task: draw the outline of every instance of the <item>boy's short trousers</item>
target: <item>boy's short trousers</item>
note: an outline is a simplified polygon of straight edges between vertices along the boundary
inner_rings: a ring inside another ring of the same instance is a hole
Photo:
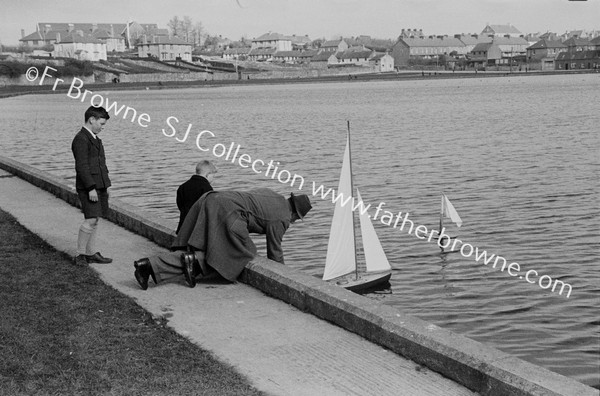
[[[106,217],[108,213],[108,201],[109,195],[107,189],[99,189],[101,190],[96,190],[98,195],[98,201],[94,202],[90,201],[88,192],[84,190],[77,190],[78,196],[82,206],[82,210],[85,219],[93,218]]]

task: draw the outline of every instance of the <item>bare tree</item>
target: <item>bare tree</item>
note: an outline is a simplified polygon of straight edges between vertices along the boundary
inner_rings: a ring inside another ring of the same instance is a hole
[[[201,22],[194,22],[192,18],[188,16],[184,16],[182,19],[175,15],[168,23],[168,27],[170,28],[172,36],[176,36],[183,40],[196,46],[200,46],[202,42],[202,39],[205,35],[203,26]]]
[[[171,31],[171,35],[173,36],[177,36],[179,37],[181,33],[181,26],[182,22],[179,18],[178,16],[174,16],[167,24]]]
[[[194,46],[200,46],[202,43],[202,38],[204,35],[204,28],[201,22],[196,22],[194,26],[193,32],[193,36],[194,40],[193,39]]]
[[[188,16],[184,16],[182,21],[181,22],[181,27],[182,31],[181,38],[185,40],[186,42],[190,43],[192,42],[193,34],[193,24],[192,19]]]

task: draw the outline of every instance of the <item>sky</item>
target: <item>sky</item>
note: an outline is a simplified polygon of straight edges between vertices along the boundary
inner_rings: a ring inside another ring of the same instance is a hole
[[[23,28],[26,35],[34,32],[37,22],[125,23],[128,19],[143,23],[155,23],[162,28],[167,28],[168,21],[174,16],[189,16],[194,23],[199,22],[203,25],[205,33],[222,36],[236,41],[243,37],[251,39],[269,32],[291,35],[308,35],[310,39],[323,38],[330,39],[342,36],[368,35],[374,38],[396,39],[403,29],[422,29],[425,35],[452,35],[460,33],[481,33],[487,24],[501,25],[510,24],[525,34],[552,31],[560,34],[572,30],[600,30],[600,0],[575,1],[563,0],[173,0],[147,0],[136,2],[116,0],[89,1],[85,0],[0,0],[0,43],[4,45],[17,45]]]

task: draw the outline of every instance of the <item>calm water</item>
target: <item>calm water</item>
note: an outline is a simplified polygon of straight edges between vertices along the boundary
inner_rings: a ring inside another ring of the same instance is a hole
[[[464,220],[459,239],[520,264],[523,272],[531,269],[574,286],[570,298],[553,293],[457,254],[440,255],[437,246],[379,222],[373,222],[394,270],[391,290],[367,295],[399,309],[590,385],[599,385],[599,347],[598,174],[600,75],[573,75],[451,80],[395,81],[229,87],[155,91],[99,92],[105,97],[149,114],[152,120],[147,128],[114,116],[102,134],[113,182],[112,195],[175,223],[178,216],[174,201],[176,187],[190,176],[196,159],[214,159],[220,171],[214,183],[215,189],[268,187],[287,195],[294,188],[199,150],[194,143],[198,132],[209,129],[216,137],[201,139],[201,146],[241,144],[240,152],[305,178],[304,192],[312,195],[312,182],[336,189],[345,141],[346,120],[351,120],[355,183],[367,203],[385,203],[385,211],[409,213],[409,219],[432,229],[438,226],[440,193],[446,193]],[[73,181],[74,173],[70,145],[89,103],[58,94],[11,98],[0,100],[1,153]],[[314,197],[314,208],[304,222],[291,227],[283,241],[287,264],[315,277],[322,274],[333,205]],[[166,137],[162,131],[173,133],[165,121],[171,116],[177,117],[175,137]],[[191,134],[186,142],[178,142],[191,124]]]

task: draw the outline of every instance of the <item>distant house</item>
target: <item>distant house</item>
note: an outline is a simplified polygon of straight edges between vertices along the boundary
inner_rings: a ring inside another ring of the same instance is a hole
[[[92,32],[92,36],[97,39],[106,44],[106,48],[107,52],[123,52],[126,50],[125,43],[125,39],[120,36],[114,36],[109,32],[103,29],[97,29]]]
[[[480,34],[484,36],[503,37],[519,37],[523,35],[518,29],[508,23],[507,25],[486,25],[486,26]]]
[[[222,37],[222,35],[218,35],[220,36],[216,37],[216,47],[220,49],[225,49],[229,47],[231,45],[232,41],[231,39]]]
[[[159,36],[160,37],[154,37],[151,42],[143,41],[137,45],[138,55],[140,58],[151,57],[164,61],[173,61],[179,59],[190,62],[192,61],[192,44],[186,42],[176,37],[171,38]]]
[[[59,37],[59,41],[54,43],[54,49],[52,52],[53,57],[66,57],[80,60],[93,61],[107,60],[106,44],[95,38],[89,34],[85,34],[81,31],[76,31],[64,37]]]
[[[558,34],[551,32],[547,32],[543,34],[542,33],[539,37],[539,40],[546,39],[552,41],[561,41],[560,36],[559,38]]]
[[[375,51],[370,50],[361,48],[357,48],[353,49],[352,48],[347,50],[342,53],[338,53],[336,56],[338,60],[338,65],[342,65],[346,66],[348,65],[363,66],[369,66],[371,58],[375,55]]]
[[[317,54],[312,56],[310,59],[310,63],[311,67],[320,68],[327,68],[330,64],[334,65],[338,63],[338,59],[333,51],[328,51],[320,50]]]
[[[474,49],[476,45],[483,43],[488,43],[492,41],[492,38],[489,36],[481,36],[477,34],[459,34],[454,36],[454,37],[462,42],[465,46],[465,54],[469,53]]]
[[[272,56],[272,61],[276,62],[296,64],[302,64],[309,63],[311,58],[317,53],[317,51],[309,50],[307,51],[276,51]]]
[[[376,55],[369,59],[369,62],[372,63],[372,67],[375,71],[382,72],[387,72],[394,71],[395,67],[394,62],[394,58],[390,55],[386,53],[382,54],[376,54]]]
[[[224,51],[222,55],[223,59],[232,60],[246,60],[250,51],[250,47],[246,47],[242,48],[231,48],[224,50]]]
[[[583,34],[583,30],[575,30],[571,31],[568,31],[561,35],[560,38],[563,42],[569,39],[574,38],[582,38]]]
[[[590,43],[592,47],[592,49],[596,50],[600,50],[600,36],[598,36],[591,40],[590,39]]]
[[[273,57],[273,56],[277,51],[276,49],[272,48],[254,48],[249,51],[248,56],[248,60],[261,62],[262,61],[272,61]]]
[[[597,70],[600,69],[600,50],[584,50],[580,51],[572,52],[565,51],[559,53],[555,61],[555,70],[570,70],[593,69]]]
[[[121,29],[120,35],[125,38],[127,48],[135,48],[138,43],[143,40],[152,40],[156,37],[160,37],[163,39],[168,37],[168,29],[159,29],[156,24],[142,24],[132,21],[124,24],[122,31]]]
[[[567,47],[565,51],[572,53],[583,51],[594,50],[593,46],[589,40],[575,37],[571,37],[562,43]]]
[[[317,50],[307,50],[303,51],[300,51],[300,53],[297,57],[297,63],[306,64],[310,64],[311,60],[319,51]]]
[[[292,50],[299,50],[297,51],[309,49],[311,42],[312,42],[308,36],[309,35],[301,36],[292,35],[290,37],[292,44]]]
[[[465,44],[461,41],[453,37],[443,36],[427,36],[429,37],[409,38],[399,39],[406,43],[410,49],[410,55],[413,56],[425,58],[433,58],[439,55],[449,54],[455,52],[460,55],[464,55],[467,53]]]
[[[41,22],[36,25],[36,31],[26,36],[22,33],[22,37],[19,41],[24,45],[31,47],[42,46],[59,42],[61,37],[63,38],[68,36],[74,32],[81,32],[86,35],[92,35],[96,38],[105,43],[109,52],[121,52],[125,50],[128,42],[127,36],[130,41],[136,40],[144,35],[151,37],[158,35],[165,35],[166,29],[158,29],[157,24],[140,24],[136,22],[124,23],[53,23]]]
[[[370,49],[360,46],[352,47],[341,53],[334,54],[331,52],[323,51],[318,56],[318,61],[314,56],[311,60],[311,64],[314,65],[320,61],[324,63],[326,58],[327,67],[345,67],[349,66],[356,67],[363,67],[374,71],[381,72],[394,71],[394,58],[390,55],[386,53],[379,53]]]
[[[484,67],[489,66],[496,65],[500,64],[502,57],[502,51],[499,46],[499,45],[493,42],[487,43],[481,43],[475,46],[471,53],[469,62],[475,67]]]
[[[565,51],[567,47],[561,41],[554,41],[547,39],[542,39],[531,46],[527,48],[527,63],[532,64],[539,63],[541,70],[554,70],[555,68],[554,62],[560,52]]]
[[[527,53],[527,49],[530,45],[524,38],[520,37],[493,37],[493,43],[497,44],[502,52],[504,58],[508,59],[509,58],[521,57],[525,59]]]
[[[400,39],[392,46],[391,55],[394,59],[394,63],[396,68],[404,67],[408,66],[409,61],[410,57],[410,46],[404,40]]]
[[[274,62],[289,63],[300,63],[299,59],[301,58],[301,54],[303,54],[299,51],[277,51],[272,55],[272,59]]]
[[[53,32],[51,37],[44,35],[40,32],[36,31],[26,36],[22,30],[22,38],[18,40],[23,45],[31,48],[40,47],[56,42],[56,34],[57,32]],[[65,31],[62,32],[65,36],[69,33]]]
[[[365,48],[370,49],[377,52],[385,53],[391,51],[394,44],[393,40],[385,39],[372,39],[367,41],[362,42],[362,44]]]
[[[410,58],[433,59],[443,55],[448,55],[453,53],[464,56],[467,54],[467,47],[462,41],[455,37],[441,36],[438,37],[432,36],[426,37],[416,37],[408,38],[399,37],[397,42],[393,45],[390,54],[394,59],[395,67],[407,66]]]
[[[338,39],[340,40],[330,40],[326,41],[321,45],[320,50],[327,52],[335,53],[342,52],[346,51],[349,47],[348,43],[343,39]]]
[[[289,37],[281,34],[269,32],[260,36],[257,38],[252,40],[251,49],[273,49],[277,51],[292,51],[292,39]]]

